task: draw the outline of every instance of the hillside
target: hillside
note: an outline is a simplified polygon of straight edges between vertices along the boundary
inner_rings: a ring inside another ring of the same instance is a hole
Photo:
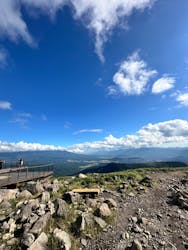
[[[169,168],[186,167],[187,165],[187,164],[180,162],[159,162],[141,163],[115,163],[113,162],[106,165],[98,166],[87,168],[80,172],[85,174],[88,173],[108,173],[122,171],[130,169],[145,168]]]
[[[61,249],[70,250],[94,250],[98,249],[111,250],[127,250],[162,249],[185,250],[188,246],[188,195],[187,191],[188,185],[188,172],[186,168],[172,169],[162,169],[158,170],[148,169],[129,170],[120,172],[105,174],[92,174],[86,175],[82,174],[72,177],[64,177],[47,179],[36,182],[32,181],[23,185],[19,185],[16,189],[0,189],[0,249],[5,250],[37,250],[57,250]],[[87,190],[87,195],[80,194],[83,190]],[[95,190],[96,194],[91,193],[88,188]]]

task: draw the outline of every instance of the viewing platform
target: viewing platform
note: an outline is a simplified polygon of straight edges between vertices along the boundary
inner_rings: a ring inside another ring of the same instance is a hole
[[[0,172],[0,187],[5,187],[11,185],[16,185],[16,184],[42,178],[48,177],[53,175],[53,164],[46,164],[48,165],[30,166],[20,166],[18,167],[1,169]]]

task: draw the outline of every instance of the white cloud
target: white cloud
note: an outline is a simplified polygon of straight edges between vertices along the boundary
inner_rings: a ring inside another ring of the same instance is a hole
[[[5,110],[11,110],[11,103],[7,101],[0,101],[0,109]]]
[[[0,49],[0,68],[2,68],[6,65],[7,61],[7,54],[5,50],[4,49]]]
[[[104,61],[103,50],[103,44],[107,41],[109,36],[112,32],[115,27],[121,23],[126,24],[127,22],[127,18],[136,10],[141,11],[152,6],[154,0],[101,0],[103,1],[97,0],[0,0],[0,35],[6,36],[13,40],[18,40],[16,39],[21,38],[29,44],[33,44],[33,40],[28,30],[27,25],[23,18],[22,13],[22,7],[26,7],[29,12],[36,14],[41,11],[45,14],[49,15],[50,17],[54,17],[57,12],[62,9],[64,5],[68,5],[72,10],[73,8],[74,18],[81,20],[88,29],[94,33],[95,39],[95,45],[96,51],[101,60]]]
[[[87,142],[66,147],[50,145],[44,145],[37,143],[27,143],[22,141],[17,143],[11,142],[12,143],[0,141],[0,151],[11,151],[9,152],[18,151],[22,151],[45,150],[66,150],[71,152],[80,153],[94,153],[98,151],[109,150],[127,149],[131,148],[154,147],[188,147],[188,120],[183,120],[178,119],[152,124],[150,123],[143,127],[134,134],[129,134],[119,138],[110,135],[106,137],[101,141]]]
[[[122,136],[124,137],[117,138],[112,135],[107,136],[103,141],[87,142],[80,144],[76,144],[67,148],[70,151],[77,153],[93,153],[98,151],[107,150],[127,149],[130,148],[154,147],[178,147],[188,146],[188,121],[176,119],[177,120],[172,120],[158,123],[154,124],[149,124],[143,127],[138,131],[134,134],[128,135]]]
[[[135,52],[124,61],[121,64],[119,70],[115,74],[113,77],[114,85],[109,86],[108,91],[109,89],[109,94],[117,94],[118,92],[123,94],[124,95],[139,95],[145,92],[146,88],[147,85],[152,76],[153,76],[158,72],[155,70],[150,70],[147,65],[146,62],[141,59],[140,60],[139,53]]]
[[[75,135],[83,133],[102,133],[103,131],[103,129],[81,129],[83,130],[75,131],[73,134]]]
[[[16,0],[1,0],[0,3],[0,34],[1,36],[5,36],[15,41],[19,38],[21,38],[29,44],[33,44],[33,40],[31,36],[28,31],[27,26],[23,18],[21,13],[21,9],[20,2]]]
[[[174,82],[175,84],[176,80],[174,77],[169,77],[163,76],[163,77],[159,79],[153,84],[152,89],[152,93],[155,94],[159,94],[171,89],[174,87]]]
[[[35,151],[54,150],[64,150],[64,148],[60,146],[48,145],[43,145],[39,143],[28,143],[21,141],[16,143],[14,142],[4,142],[0,141],[0,152],[9,152],[26,151]]]
[[[180,105],[184,106],[188,106],[188,93],[182,93],[184,94],[181,93],[177,95],[176,99],[180,104]]]
[[[75,10],[75,14],[76,18],[80,18],[83,19],[88,29],[94,31],[96,39],[95,45],[96,51],[102,61],[104,61],[103,52],[103,45],[108,39],[109,34],[111,33],[114,27],[123,21],[126,23],[125,19],[131,15],[134,10],[138,10],[141,11],[148,7],[151,7],[154,1],[152,0],[101,0],[103,1],[97,0],[71,0]]]

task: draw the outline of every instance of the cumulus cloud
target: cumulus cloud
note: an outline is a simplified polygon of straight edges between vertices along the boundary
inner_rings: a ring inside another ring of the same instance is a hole
[[[11,152],[28,151],[36,151],[55,150],[64,150],[64,148],[60,146],[48,145],[43,145],[39,143],[28,143],[21,141],[16,143],[14,142],[4,142],[0,141],[0,152]]]
[[[65,5],[69,6],[73,11],[74,18],[81,20],[88,29],[94,33],[95,39],[95,45],[96,51],[101,61],[104,61],[103,50],[103,44],[107,41],[109,36],[113,30],[118,24],[122,23],[126,24],[128,17],[136,10],[141,11],[152,6],[154,0],[109,0],[111,1],[105,0],[100,1],[98,0],[2,0],[0,3],[0,35],[8,37],[12,40],[17,40],[21,38],[29,44],[33,44],[33,39],[28,30],[27,24],[23,18],[22,13],[22,7],[26,7],[27,11],[33,11],[32,13],[42,12],[52,17],[56,16],[57,11],[61,10]]]
[[[176,102],[177,100],[180,104],[180,105],[184,106],[188,106],[188,93],[179,93],[176,97]]]
[[[143,127],[134,134],[129,134],[119,138],[110,135],[104,138],[104,140],[91,142],[87,142],[73,145],[68,147],[57,146],[51,145],[44,145],[37,143],[27,143],[22,141],[17,143],[11,142],[4,142],[0,141],[0,151],[11,151],[9,152],[18,151],[22,151],[45,150],[65,150],[76,153],[94,153],[98,151],[106,151],[113,150],[134,148],[151,147],[188,147],[188,120],[183,120],[178,119],[162,122],[156,123],[154,124],[150,123]]]
[[[0,101],[0,109],[5,110],[11,110],[11,103],[7,101]]]
[[[155,94],[159,94],[171,89],[174,87],[174,82],[175,84],[176,80],[174,77],[167,77],[163,76],[163,77],[159,79],[155,82],[154,83],[152,87],[152,93]]]
[[[124,95],[139,95],[145,92],[146,88],[147,85],[152,76],[154,76],[157,72],[158,71],[149,69],[146,62],[142,60],[137,52],[135,52],[124,61],[121,64],[119,70],[114,74],[113,79],[114,85],[109,86],[108,89],[108,94],[112,95],[114,94],[121,93]]]
[[[103,131],[103,129],[81,129],[83,130],[75,131],[73,134],[75,135],[83,133],[102,133]]]
[[[117,138],[112,135],[107,136],[103,141],[88,142],[80,144],[78,144],[68,147],[68,150],[77,153],[93,153],[98,151],[107,150],[127,149],[130,148],[154,147],[179,147],[188,146],[188,121],[184,120],[176,119],[177,120],[172,120],[153,124],[149,124],[143,127],[138,131],[134,134],[126,135],[122,137]]]

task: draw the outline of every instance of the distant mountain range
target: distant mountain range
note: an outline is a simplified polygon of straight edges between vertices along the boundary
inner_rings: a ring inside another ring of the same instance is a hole
[[[174,162],[179,163],[183,162],[188,164],[188,148],[141,148],[137,149],[129,149],[104,152],[93,155],[87,155],[77,154],[65,151],[36,151],[18,152],[14,152],[0,153],[0,159],[4,160],[7,162],[5,167],[14,166],[17,164],[19,158],[23,158],[27,166],[43,164],[54,163],[55,169],[55,175],[73,175],[78,172],[88,170],[93,168],[102,167],[102,168],[109,167],[108,164],[113,162],[119,164],[121,163],[126,164],[144,164],[154,162]],[[134,165],[128,165],[132,167]]]

